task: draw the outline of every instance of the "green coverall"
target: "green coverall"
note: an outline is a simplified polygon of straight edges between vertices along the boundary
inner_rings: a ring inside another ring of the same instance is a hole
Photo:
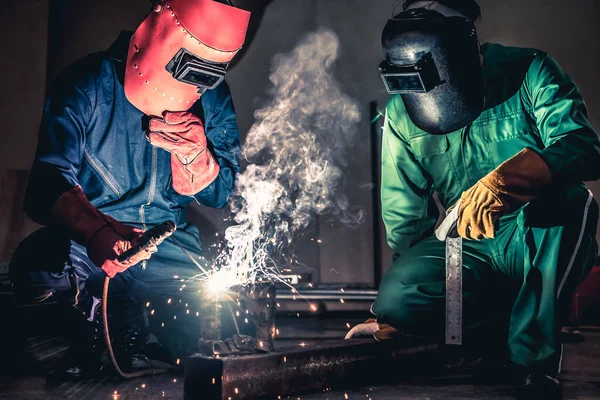
[[[598,205],[582,182],[600,178],[600,143],[588,120],[586,107],[576,86],[551,56],[538,50],[507,47],[495,44],[482,45],[486,109],[472,125],[446,135],[431,135],[417,128],[409,119],[400,96],[396,94],[387,105],[382,147],[382,210],[389,244],[394,251],[394,263],[383,279],[372,310],[380,323],[386,323],[404,332],[445,337],[445,243],[437,240],[433,233],[439,214],[433,198],[434,190],[446,209],[456,203],[462,194],[481,178],[526,147],[536,150],[550,167],[553,184],[533,201],[498,221],[495,239],[463,240],[463,339],[465,343],[486,343],[500,326],[508,336],[508,348],[512,362],[526,366],[550,364],[559,367],[562,348],[559,335],[561,319],[578,284],[587,276],[597,257],[596,229],[598,216]]]

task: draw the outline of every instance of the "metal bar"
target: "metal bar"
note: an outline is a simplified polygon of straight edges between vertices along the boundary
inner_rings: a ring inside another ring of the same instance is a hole
[[[379,191],[380,187],[380,156],[379,152],[380,146],[379,134],[377,121],[379,113],[377,109],[377,102],[372,100],[369,104],[370,116],[371,160],[371,169],[373,185],[372,194],[372,200],[373,204],[372,208],[373,216],[373,246],[374,284],[377,289],[381,280],[382,274],[380,218],[380,195]]]
[[[370,295],[377,294],[377,290],[373,289],[344,289],[344,291],[339,290],[327,289],[298,289],[297,293],[305,294],[328,295],[336,295],[340,297],[345,297],[355,295]],[[278,299],[283,294],[277,293]]]
[[[340,299],[344,299],[344,301],[374,301],[377,296],[377,290],[355,290],[349,289],[342,292],[338,289],[337,290],[315,289],[310,289],[308,290],[297,290],[297,293],[278,293],[276,297],[280,300],[290,300],[299,299],[328,301],[330,300],[339,301]]]
[[[346,290],[374,290],[373,285],[367,284],[360,284],[338,283],[329,283],[313,285],[309,286],[308,284],[302,283],[293,286],[297,289],[300,290],[314,291],[315,290],[335,290],[339,291]],[[288,288],[286,285],[276,284],[277,287],[283,289]]]
[[[394,381],[410,375],[430,373],[438,366],[443,365],[443,356],[438,345],[422,338],[407,338],[403,340],[375,342],[371,340],[344,340],[326,344],[319,344],[308,347],[294,347],[267,354],[214,358],[195,355],[187,358],[184,363],[184,400],[205,400],[273,398],[322,390],[326,388],[339,389],[348,389]]]
[[[313,295],[309,294],[302,297],[302,299],[314,301],[338,301],[342,298],[344,302],[351,301],[376,301],[376,295],[355,296],[349,297],[344,297],[329,295]],[[292,295],[282,295],[278,297],[278,300],[295,300]],[[298,298],[296,296],[296,301]]]

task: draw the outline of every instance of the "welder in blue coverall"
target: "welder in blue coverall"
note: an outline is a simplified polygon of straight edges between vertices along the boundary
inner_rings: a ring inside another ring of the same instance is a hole
[[[206,206],[220,208],[226,205],[239,169],[239,141],[236,117],[229,89],[223,78],[228,65],[244,42],[250,15],[248,11],[211,0],[155,1],[154,9],[134,33],[122,33],[107,51],[92,54],[72,64],[56,80],[44,110],[37,151],[28,184],[24,209],[33,220],[46,226],[25,239],[16,251],[10,266],[11,276],[18,293],[44,298],[68,299],[70,315],[67,336],[71,348],[50,374],[55,379],[85,378],[94,375],[101,367],[100,359],[104,349],[98,310],[102,282],[106,276],[113,278],[109,295],[109,310],[115,352],[123,370],[132,370],[151,331],[157,337],[166,360],[171,362],[193,351],[199,330],[198,305],[184,298],[167,296],[180,294],[181,281],[201,272],[190,258],[198,260],[201,255],[199,229],[186,221],[186,206],[194,201]],[[161,244],[159,251],[154,247],[123,263],[116,260],[117,256],[132,246],[145,230],[167,220],[176,221],[177,229],[173,236]]]

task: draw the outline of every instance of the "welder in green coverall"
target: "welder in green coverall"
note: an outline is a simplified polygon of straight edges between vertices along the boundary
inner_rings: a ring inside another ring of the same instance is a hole
[[[471,58],[455,70],[454,82],[465,99],[435,97],[437,88],[426,93],[393,96],[386,107],[382,148],[382,210],[389,244],[395,252],[394,262],[381,283],[377,299],[371,308],[377,320],[366,321],[377,339],[387,338],[397,333],[436,335],[443,341],[445,329],[445,243],[433,234],[439,214],[433,198],[434,190],[444,208],[458,207],[458,232],[463,239],[463,343],[490,343],[491,335],[498,332],[498,320],[507,334],[510,359],[520,373],[516,388],[518,398],[562,398],[562,386],[558,377],[562,355],[560,324],[575,289],[588,274],[597,257],[596,233],[598,205],[582,182],[600,178],[600,143],[588,120],[586,107],[576,86],[551,56],[539,50],[507,47],[496,44],[479,45],[475,36],[473,40],[481,82],[482,105],[477,109],[477,72],[469,72]],[[384,30],[383,43],[389,67],[381,70],[389,92],[400,93],[413,85],[427,85],[427,66],[420,66],[421,81],[407,81],[399,78],[405,70],[394,70],[414,47],[399,31],[415,31],[415,20],[433,19],[425,33],[440,32],[439,13],[456,24],[475,21],[481,13],[474,0],[407,1],[404,12],[390,21]],[[435,48],[431,53],[439,71],[440,88],[454,78],[443,78],[452,68],[443,68]],[[457,49],[447,51],[446,58],[455,61],[457,53],[468,51],[468,41]],[[461,89],[461,73],[466,74],[466,80],[471,86]]]

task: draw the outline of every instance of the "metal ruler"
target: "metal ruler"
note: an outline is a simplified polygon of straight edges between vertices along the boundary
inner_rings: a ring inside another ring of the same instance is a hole
[[[445,243],[446,249],[445,255],[446,259],[446,336],[445,344],[462,345],[462,244],[462,239],[455,230],[446,237]]]

